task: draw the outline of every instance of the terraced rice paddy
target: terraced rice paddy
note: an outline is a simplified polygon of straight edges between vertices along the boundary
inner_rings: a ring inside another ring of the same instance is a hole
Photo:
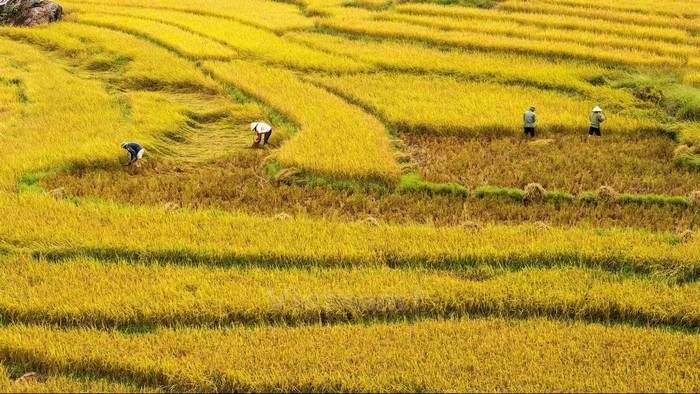
[[[464,0],[448,4],[370,0],[231,1],[121,0],[65,0],[63,21],[34,29],[0,26],[0,232],[0,392],[341,391],[700,391],[700,62],[700,0],[622,0],[605,4],[588,0]],[[250,149],[252,121],[268,121],[274,130],[267,150]],[[139,140],[148,151],[142,167],[123,167],[125,140]],[[602,138],[587,137],[589,110],[599,104],[606,113]],[[538,134],[533,141],[522,136],[522,113],[531,105],[537,106]]]

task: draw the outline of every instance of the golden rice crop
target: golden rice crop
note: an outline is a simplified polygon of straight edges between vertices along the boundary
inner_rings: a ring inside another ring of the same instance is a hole
[[[87,51],[87,44],[76,37],[67,35],[65,32],[58,31],[48,26],[38,26],[34,28],[29,29],[18,27],[3,27],[0,31],[0,35],[6,36],[18,40],[28,41],[35,45],[45,49],[51,50],[60,51],[72,57],[77,56],[81,53]],[[5,54],[11,56],[11,51]]]
[[[583,16],[574,16],[566,14],[558,15],[549,15],[545,17],[538,13],[507,12],[500,9],[490,10],[465,7],[446,7],[433,4],[414,4],[408,3],[395,6],[394,10],[400,13],[422,15],[445,16],[455,19],[444,19],[449,22],[463,18],[487,18],[491,20],[516,22],[528,26],[538,26],[550,28],[569,29],[577,31],[581,33],[586,32],[609,34],[621,37],[640,38],[690,44],[697,42],[687,32],[681,29],[669,27],[654,27],[625,23],[618,21],[614,23],[592,23],[590,18]],[[606,4],[607,8],[612,4]]]
[[[215,82],[205,76],[192,64],[163,48],[125,33],[103,28],[67,22],[63,22],[54,26],[50,30],[46,30],[46,34],[52,34],[55,30],[89,42],[107,54],[110,67],[118,68],[120,63],[127,62],[128,66],[125,71],[113,79],[133,89],[155,90],[159,89],[172,90],[199,90],[217,92],[220,88]]]
[[[222,96],[152,92],[129,92],[124,95],[130,107],[130,119],[129,126],[147,136],[141,141],[148,144],[149,156],[154,153],[172,158],[179,165],[189,162],[204,162],[218,158],[226,157],[250,145],[250,136],[247,122],[251,119],[258,119],[265,113],[260,106],[254,103],[238,104]],[[275,139],[287,133],[282,129]]]
[[[162,31],[149,26],[148,20],[158,21],[162,25],[167,26],[170,30],[180,28],[197,34],[201,40],[207,41],[214,45],[226,44],[227,46],[264,61],[302,69],[328,70],[337,72],[367,70],[369,66],[346,58],[317,51],[290,41],[271,32],[222,18],[172,11],[135,8],[92,6],[81,5],[79,9],[87,16],[80,16],[79,20],[98,21],[105,24],[105,17],[113,22],[109,25],[118,28],[126,28],[130,26],[110,14],[126,15],[139,18],[138,32],[157,40],[167,40],[168,45],[175,48],[183,54],[187,54],[188,48],[194,45],[187,44],[187,40],[179,40],[175,34],[166,35],[167,31]],[[129,17],[126,21],[138,21]],[[109,12],[109,17],[100,15]]]
[[[690,146],[700,146],[700,125],[694,122],[689,122],[683,123],[681,125],[679,136],[678,138],[681,143]]]
[[[104,1],[66,0],[62,2],[67,10],[80,9],[94,5],[107,8],[111,6],[118,6],[122,8],[149,8],[165,10],[174,10],[225,18],[266,29],[279,32],[291,29],[313,27],[313,20],[308,18],[301,14],[299,7],[291,2],[286,3],[270,1],[242,0],[208,0],[205,6],[201,4],[185,2],[178,0],[117,0],[111,1],[106,5]]]
[[[34,373],[23,378],[25,371],[26,366],[13,366],[12,369],[21,371],[11,378],[9,370],[0,363],[0,392],[7,393],[36,393],[41,392],[64,393],[97,392],[129,393],[150,392],[160,392],[160,389],[145,387],[139,387],[132,385],[117,382],[118,378],[113,380],[101,378],[92,379],[75,377],[70,374],[42,373]]]
[[[353,0],[352,5],[366,8],[375,9],[382,9],[382,8],[394,6],[394,0]]]
[[[654,3],[648,0],[623,0],[605,4],[605,9],[625,11],[638,13],[670,16],[677,17],[691,17],[700,15],[700,9],[694,5],[694,1],[676,0],[669,0],[664,2],[662,7],[652,7]],[[560,4],[568,6],[586,7],[590,8],[592,5],[590,0],[545,0],[544,3],[549,3]]]
[[[44,369],[85,375],[125,377],[136,384],[165,387],[175,391],[294,391],[418,391],[697,391],[700,387],[696,361],[700,356],[700,340],[697,335],[619,326],[609,327],[592,324],[554,322],[540,319],[517,321],[498,319],[428,321],[415,323],[329,326],[232,328],[211,330],[193,329],[158,329],[137,335],[117,332],[103,332],[94,329],[58,330],[37,326],[10,325],[0,328],[0,357]]]
[[[459,228],[443,228],[416,225],[368,227],[360,224],[346,224],[300,218],[278,221],[271,218],[257,218],[234,213],[223,215],[214,211],[169,213],[154,209],[84,202],[77,206],[68,201],[56,201],[49,197],[27,193],[16,196],[1,194],[0,215],[3,221],[0,227],[0,239],[12,249],[27,249],[59,256],[84,253],[103,257],[153,258],[170,256],[175,259],[200,261],[218,265],[255,263],[264,266],[423,266],[435,268],[466,267],[482,264],[553,266],[560,264],[577,264],[614,270],[627,269],[642,272],[666,271],[683,280],[693,280],[697,272],[700,238],[680,244],[675,237],[666,233],[652,233],[633,229],[551,228],[532,237],[532,227],[527,225],[515,226],[489,225],[480,230],[467,232]],[[66,238],[73,240],[68,248],[64,243]],[[140,225],[133,226],[137,217]],[[45,226],[35,226],[39,221]]]
[[[289,140],[275,156],[285,165],[332,176],[376,178],[388,180],[395,179],[398,174],[398,168],[393,159],[388,133],[380,122],[357,107],[326,91],[300,80],[294,73],[256,63],[236,61],[227,63],[217,62],[207,62],[204,67],[217,77],[259,98],[291,118],[301,127],[301,131]]]
[[[632,322],[648,325],[668,325],[700,330],[699,285],[695,283],[677,286],[651,279],[625,278],[621,275],[572,267],[556,269],[528,268],[512,272],[483,267],[461,271],[397,270],[385,267],[346,269],[310,269],[219,268],[179,266],[165,259],[146,265],[78,258],[59,263],[10,256],[0,259],[0,267],[4,273],[0,281],[0,319],[6,322],[116,328],[140,327],[283,323],[290,324],[356,322],[384,319],[394,320],[486,314],[524,318],[546,316],[558,319],[576,319],[614,323]]]
[[[20,77],[22,74],[18,71],[12,71],[11,58],[0,48],[0,69],[6,70],[0,78],[0,103],[3,103],[0,107],[0,138],[9,132],[17,116],[21,115],[23,107],[22,103],[27,100],[24,83]]]
[[[16,104],[8,108],[20,107],[22,116],[14,118],[10,132],[1,134],[0,140],[4,146],[12,146],[12,149],[4,149],[0,153],[2,164],[1,187],[14,187],[19,176],[25,172],[36,171],[56,166],[72,160],[97,159],[114,153],[119,149],[118,142],[128,137],[121,121],[122,115],[115,99],[107,94],[101,85],[92,81],[80,79],[61,68],[28,45],[21,44],[5,38],[0,38],[3,48],[12,52],[12,59],[22,63],[24,67],[14,69],[14,76],[21,88],[27,102]],[[62,89],[56,89],[57,83]],[[46,143],[49,138],[52,144]]]
[[[599,78],[609,74],[608,70],[592,64],[579,64],[572,62],[560,62],[508,53],[471,52],[454,50],[447,51],[399,41],[362,41],[324,34],[323,33],[289,33],[285,37],[328,51],[348,56],[369,63],[373,63],[384,69],[399,70],[406,72],[431,72],[462,75],[470,78],[487,79],[491,78],[504,83],[521,83],[540,87],[579,92],[601,103],[612,103],[623,106],[634,106],[636,100],[629,92],[604,86],[595,86],[587,81],[595,78]]]
[[[530,40],[545,40],[560,43],[574,43],[590,47],[591,52],[602,51],[612,51],[616,49],[633,50],[661,55],[667,55],[682,58],[697,56],[699,52],[697,46],[688,44],[660,42],[654,39],[642,39],[638,37],[625,38],[599,32],[588,32],[577,30],[538,26],[525,26],[515,21],[502,21],[479,17],[474,18],[462,17],[458,20],[452,20],[442,17],[406,15],[402,14],[386,14],[377,19],[384,20],[405,22],[437,29],[465,32],[485,33],[497,36],[526,38]]]
[[[145,144],[151,154],[157,152],[177,156],[181,160],[199,160],[220,157],[240,149],[250,141],[246,127],[250,119],[260,117],[264,111],[254,103],[238,104],[223,96],[168,93],[152,92],[131,92],[120,95],[111,95],[112,106],[119,110],[122,116],[115,120],[123,131],[122,139],[136,139]],[[153,60],[141,55],[126,61],[129,66],[125,69],[118,63],[135,52],[103,54],[100,45],[90,40],[78,53],[66,52],[66,61],[79,70],[95,79],[132,85],[144,84],[149,90],[154,85],[167,86],[172,83],[172,89],[179,90],[180,86],[201,84],[219,90],[214,82],[205,78],[202,73],[169,53],[153,45],[152,53],[163,56],[163,60],[183,65],[182,69],[171,72],[149,72],[155,65]],[[43,31],[44,35],[51,35],[53,44],[60,45],[64,38],[74,38],[66,33]],[[17,36],[48,49],[53,48],[36,35],[24,36],[18,31]],[[68,24],[80,31],[80,37],[89,37],[84,34],[92,29],[85,26]],[[96,116],[94,128],[99,131],[102,122],[109,121],[109,117]],[[48,102],[56,99],[52,97],[41,97]],[[275,138],[286,134],[282,128]],[[113,49],[113,44],[104,41],[104,45]],[[32,79],[34,74],[28,72],[25,78]],[[121,139],[108,141],[115,146]],[[64,29],[73,35],[76,29]],[[20,130],[24,130],[21,122],[16,124]],[[50,92],[37,91],[37,94],[45,95]],[[119,38],[129,37],[117,32]],[[95,50],[101,55],[91,55]],[[109,35],[110,31],[106,30],[104,34]],[[73,105],[67,101],[66,106]],[[21,29],[30,32],[34,30]],[[30,127],[34,124],[28,121]]]
[[[185,56],[197,59],[229,59],[235,57],[235,51],[219,43],[191,33],[168,24],[123,16],[111,15],[77,14],[72,14],[70,19],[81,23],[99,26],[144,36],[164,46],[172,49]]]
[[[433,76],[429,78],[414,75],[381,73],[343,76],[314,76],[313,80],[366,105],[388,120],[402,132],[427,131],[441,134],[474,135],[489,135],[494,133],[518,134],[522,132],[522,113],[531,105],[537,106],[538,126],[543,133],[553,132],[583,130],[588,128],[588,116],[592,102],[549,91],[519,86],[505,86],[493,83],[467,82],[454,78]],[[642,120],[620,115],[608,114],[608,119],[603,127],[613,133],[628,133],[638,130],[659,128],[650,120]]]
[[[690,122],[675,125],[658,102],[645,101],[639,90],[612,87],[633,72],[672,86],[696,83],[699,1],[668,0],[663,7],[646,0],[620,0],[608,5],[585,0],[500,1],[493,9],[362,0],[348,5],[339,0],[212,0],[196,3],[167,0],[64,0],[65,21],[34,29],[0,27],[0,155],[0,391],[698,391],[700,238],[697,234],[697,175],[689,168],[672,167],[673,141],[643,134],[673,128],[682,144],[695,145],[697,128]],[[492,137],[500,132],[521,134],[522,112],[536,104],[540,131],[551,136],[534,144]],[[120,168],[122,140],[138,140],[148,148],[146,165],[135,171]],[[275,127],[270,151],[241,150],[253,138],[248,123],[265,119]],[[586,142],[565,132],[586,134],[589,109],[598,104],[607,111],[602,138]],[[545,201],[523,203],[523,187],[534,181],[546,188]],[[621,193],[609,203],[592,193],[603,184]],[[280,166],[299,182],[273,182],[270,177]],[[27,370],[39,372],[39,379],[12,382]],[[405,132],[404,141],[391,140],[392,125]],[[492,186],[484,196],[473,186]]]
[[[700,72],[691,72],[693,73],[689,73],[684,76],[683,81],[686,84],[691,85],[696,87],[700,87]]]
[[[7,124],[14,132],[2,135],[3,143],[10,144],[15,148],[3,151],[3,179],[10,187],[24,173],[57,167],[71,161],[89,162],[118,157],[119,141],[135,138],[150,148],[159,145],[164,149],[159,139],[164,135],[191,130],[191,118],[206,118],[209,111],[216,110],[214,106],[227,100],[207,98],[209,108],[200,112],[194,111],[186,105],[174,103],[161,93],[130,93],[122,95],[111,95],[105,92],[101,85],[90,80],[77,78],[72,74],[58,68],[54,62],[26,45],[11,42],[7,40],[6,50],[12,50],[12,60],[32,66],[16,70],[8,83],[7,111],[12,109],[17,117]],[[245,127],[237,131],[229,127],[218,133],[223,140],[210,133],[201,144],[204,152],[210,157],[216,152],[240,149],[240,141],[238,147],[230,145],[230,139],[244,134]],[[250,116],[262,113],[259,108],[251,104],[237,105],[223,103],[219,110],[225,120],[242,110]],[[192,74],[187,75],[186,70],[171,73],[176,79],[180,73],[183,80],[171,82],[176,84],[199,77],[203,83],[212,84],[198,71],[192,69]],[[126,78],[133,78],[135,73],[142,72],[138,65],[149,67],[134,60],[135,66],[126,73]],[[51,89],[58,80],[65,88],[61,90]],[[111,74],[108,78],[118,80],[124,77],[119,74]],[[49,145],[43,143],[46,138],[51,138],[57,145]],[[237,119],[238,123],[245,126],[248,119]],[[172,81],[156,82],[165,86]],[[143,78],[159,77],[155,74]],[[218,141],[219,147],[212,147]]]
[[[161,135],[167,132],[172,132],[184,127],[188,119],[186,115],[187,107],[172,100],[170,95],[159,92],[154,92],[134,91],[126,94],[130,107],[130,112],[131,122],[135,129],[147,131],[154,135]]]
[[[565,4],[549,4],[545,2],[539,2],[535,3],[521,0],[508,0],[499,4],[499,9],[518,12],[527,12],[548,15],[558,15],[579,16],[602,21],[607,21],[615,23],[621,22],[646,26],[676,28],[680,28],[692,33],[698,32],[698,26],[695,21],[680,16],[676,17],[670,17],[667,15],[657,15],[645,13],[618,11],[596,7],[589,6],[585,7],[569,6]],[[694,7],[685,7],[691,9]]]
[[[537,40],[515,37],[509,37],[478,32],[444,31],[403,22],[373,20],[369,19],[364,20],[359,17],[344,17],[322,19],[318,22],[320,26],[348,33],[368,35],[373,37],[400,38],[425,41],[437,45],[447,45],[462,48],[511,52],[558,58],[575,59],[625,66],[676,67],[687,64],[687,59],[680,59],[673,56],[655,54],[644,51],[626,48],[597,48],[587,45],[569,42],[560,42],[553,40]]]

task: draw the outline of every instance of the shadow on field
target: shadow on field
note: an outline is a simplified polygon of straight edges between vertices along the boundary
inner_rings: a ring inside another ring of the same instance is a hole
[[[486,263],[494,268],[515,271],[535,267],[541,268],[582,267],[598,269],[614,273],[625,272],[642,276],[652,276],[657,279],[663,279],[670,283],[682,284],[697,281],[700,277],[700,265],[689,266],[687,261],[665,258],[627,259],[623,256],[612,255],[604,256],[586,255],[575,252],[514,254],[505,256],[497,254],[493,255],[476,254],[457,257],[443,256],[417,256],[403,257],[391,251],[379,251],[373,256],[365,258],[292,256],[281,254],[250,254],[224,253],[209,254],[178,250],[149,251],[145,250],[130,250],[123,248],[106,248],[74,247],[70,249],[39,250],[32,252],[32,258],[55,262],[86,257],[113,263],[124,262],[143,264],[172,264],[194,266],[284,268],[338,268],[385,267],[400,269],[408,268],[459,272],[482,266]]]

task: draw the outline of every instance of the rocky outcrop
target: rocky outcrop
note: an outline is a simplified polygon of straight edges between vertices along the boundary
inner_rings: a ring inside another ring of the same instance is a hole
[[[49,23],[59,20],[62,14],[62,7],[58,4],[52,1],[46,0],[0,0],[0,24],[20,26],[32,26]]]

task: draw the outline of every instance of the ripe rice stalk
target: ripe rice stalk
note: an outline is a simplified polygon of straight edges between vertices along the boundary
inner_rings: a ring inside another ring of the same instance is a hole
[[[471,391],[521,388],[526,391],[594,391],[666,391],[674,387],[681,391],[694,391],[700,384],[694,374],[698,357],[698,339],[696,335],[626,326],[557,322],[544,319],[513,320],[490,318],[390,324],[324,326],[203,329],[159,329],[137,335],[86,328],[66,330],[37,326],[10,325],[0,328],[0,348],[4,359],[19,357],[43,368],[69,374],[89,374],[126,378],[134,384],[164,386],[176,391],[272,391],[305,387],[312,391],[327,391],[332,387],[341,387],[346,391],[417,391],[421,388],[431,391]],[[468,370],[480,366],[486,369],[470,375],[455,374],[454,370]],[[425,349],[419,360],[415,349]],[[619,360],[613,366],[608,359]]]

